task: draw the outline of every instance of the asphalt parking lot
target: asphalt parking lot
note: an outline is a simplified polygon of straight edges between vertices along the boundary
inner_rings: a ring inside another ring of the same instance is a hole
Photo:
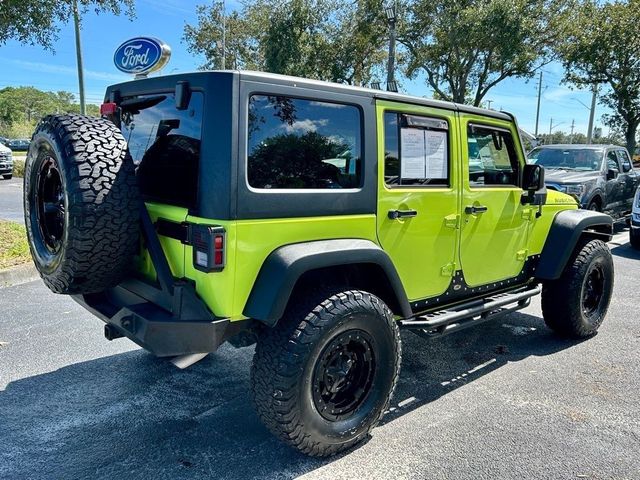
[[[23,214],[23,207],[22,203],[23,193],[23,179],[15,177],[9,180],[0,179],[0,218],[17,222],[24,223]]]
[[[107,343],[102,336],[102,324],[66,297],[52,294],[38,281],[0,290],[0,479],[90,479],[313,478],[546,479],[640,479],[640,324],[638,320],[638,285],[640,278],[640,255],[627,245],[624,231],[611,244],[616,266],[616,284],[610,312],[597,337],[581,342],[560,340],[552,335],[541,320],[538,300],[525,310],[493,323],[430,342],[408,333],[403,334],[403,369],[391,410],[364,445],[338,458],[319,460],[302,456],[275,440],[260,423],[250,404],[249,371],[253,348],[236,349],[226,346],[188,370],[180,371],[122,339]]]

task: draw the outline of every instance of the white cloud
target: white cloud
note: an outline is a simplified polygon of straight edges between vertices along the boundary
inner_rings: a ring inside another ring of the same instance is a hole
[[[285,124],[283,126],[288,133],[301,132],[305,133],[308,132],[316,132],[319,127],[328,125],[328,119],[322,119],[316,120],[306,119],[304,120],[296,121],[291,125]]]
[[[346,108],[346,105],[342,105],[342,104],[323,102],[314,101],[310,102],[311,107],[312,106],[317,106],[326,108],[341,109]]]
[[[77,76],[77,70],[75,67],[71,67],[59,65],[40,62],[33,62],[21,60],[7,59],[1,59],[4,61],[8,61],[25,69],[33,71],[48,73]],[[85,69],[84,72],[85,77],[98,80],[115,81],[125,81],[130,79],[123,75],[113,73],[89,70]]]

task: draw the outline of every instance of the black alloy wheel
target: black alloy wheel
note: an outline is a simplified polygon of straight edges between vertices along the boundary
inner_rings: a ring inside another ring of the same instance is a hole
[[[66,200],[64,194],[61,175],[57,160],[51,155],[47,153],[40,159],[40,163],[36,173],[34,194],[30,199],[32,204],[31,209],[35,214],[35,224],[37,228],[34,236],[35,244],[38,254],[44,257],[56,257],[62,249],[65,224]]]
[[[313,399],[315,407],[323,418],[330,421],[344,420],[350,416],[361,406],[368,396],[372,387],[376,364],[372,346],[373,340],[369,334],[362,330],[350,330],[344,332],[337,337],[326,347],[314,369],[313,384]]]
[[[605,283],[602,265],[598,264],[591,264],[591,267],[584,279],[582,290],[582,305],[585,316],[590,317],[599,310],[603,298],[604,286]]]

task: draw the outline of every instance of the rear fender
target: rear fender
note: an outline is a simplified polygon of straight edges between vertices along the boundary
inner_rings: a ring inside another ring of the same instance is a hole
[[[275,326],[284,313],[291,294],[298,281],[305,273],[324,268],[360,264],[374,264],[381,268],[386,278],[381,280],[389,283],[400,311],[395,312],[406,318],[412,315],[408,299],[397,272],[387,253],[374,243],[368,240],[356,239],[335,239],[329,240],[308,242],[289,245],[278,248],[267,257],[257,277],[243,312],[245,316],[258,320],[269,326]]]

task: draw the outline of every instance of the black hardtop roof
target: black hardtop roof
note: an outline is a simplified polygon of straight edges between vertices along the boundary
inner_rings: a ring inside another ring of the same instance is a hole
[[[270,73],[253,71],[213,70],[209,71],[200,71],[137,79],[109,86],[107,92],[122,89],[143,91],[148,87],[154,90],[159,83],[166,84],[188,79],[195,76],[224,75],[238,75],[240,79],[269,84],[286,85],[294,87],[304,87],[329,92],[354,95],[431,107],[474,114],[512,121],[513,117],[507,113],[444,101],[368,88],[335,83]],[[140,88],[132,88],[134,83],[139,84]]]

